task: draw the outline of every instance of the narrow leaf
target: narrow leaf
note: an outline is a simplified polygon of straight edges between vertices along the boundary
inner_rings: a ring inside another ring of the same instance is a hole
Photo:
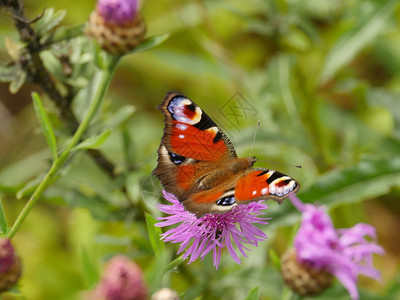
[[[50,31],[60,24],[62,22],[66,15],[67,11],[66,9],[56,11],[50,21],[47,23],[44,29],[46,31]]]
[[[5,45],[7,52],[11,58],[15,63],[18,63],[19,57],[19,52],[18,45],[8,36],[6,36],[5,41]]]
[[[16,194],[16,198],[20,200],[21,199],[25,197],[28,197],[33,194],[37,187],[43,179],[43,176],[38,176],[24,185],[21,189],[18,190]]]
[[[268,252],[270,258],[272,263],[277,270],[280,270],[280,259],[276,252],[272,249],[271,248]]]
[[[74,150],[72,151],[87,149],[91,149],[100,147],[107,139],[110,135],[111,131],[110,130],[106,130],[99,135],[91,137],[85,140],[72,149]]]
[[[85,27],[82,23],[77,25],[65,27],[63,26],[56,29],[54,33],[47,42],[47,44],[51,44],[72,39],[73,38],[83,35],[85,31]]]
[[[16,94],[20,89],[25,82],[26,80],[27,75],[26,72],[21,69],[17,69],[14,77],[10,84],[9,89],[10,93],[12,94]]]
[[[180,256],[176,258],[171,262],[164,268],[164,272],[170,271],[174,269],[178,266],[184,261],[186,260],[183,259],[183,255],[180,255]]]
[[[11,82],[15,77],[15,75],[17,71],[19,68],[17,64],[15,64],[7,65],[0,63],[0,81],[3,82]]]
[[[47,70],[49,70],[53,76],[54,75],[60,82],[65,82],[67,78],[64,72],[64,68],[61,63],[59,59],[50,51],[41,51],[40,55]]]
[[[105,56],[105,54],[101,49],[98,43],[96,42],[92,42],[94,54],[94,62],[97,67],[101,70],[106,70],[107,66],[107,60]]]
[[[39,35],[42,35],[50,31],[60,24],[65,17],[66,15],[66,10],[60,10],[56,12],[54,12],[54,8],[49,8],[47,9],[46,9],[42,17],[40,18],[36,24],[36,30]]]
[[[259,286],[254,287],[251,291],[250,289],[250,291],[247,295],[245,299],[246,300],[258,300],[259,298]]]
[[[5,215],[2,200],[0,196],[0,228],[1,234],[6,234],[7,230],[7,223]]]
[[[161,44],[168,39],[170,34],[168,33],[160,35],[150,37],[145,39],[143,42],[130,52],[131,53],[139,52],[153,48]]]
[[[82,249],[81,254],[81,260],[85,277],[89,288],[93,287],[98,281],[100,277],[99,272],[97,267],[90,257],[85,249]]]
[[[359,52],[361,50],[378,36],[382,31],[387,20],[394,11],[394,7],[398,2],[398,0],[389,0],[380,7],[361,25],[348,35],[345,36],[336,44],[328,55],[319,81],[324,82],[330,79],[339,69],[350,62]],[[378,1],[375,3],[384,3]]]
[[[54,160],[58,159],[57,158],[57,149],[56,140],[52,126],[45,111],[40,97],[38,93],[33,92],[32,95],[34,108],[39,121],[41,126],[47,142],[51,150],[52,155]]]
[[[53,7],[51,7],[44,10],[43,13],[37,22],[36,21],[35,27],[36,31],[38,34],[42,34],[45,30],[44,29],[47,23],[49,23],[52,17],[53,17],[54,11],[55,11]]]
[[[153,250],[154,251],[157,258],[161,258],[162,254],[164,253],[165,247],[164,243],[161,241],[160,236],[162,232],[160,228],[154,225],[157,223],[157,220],[149,214],[145,215],[146,220],[150,243]]]

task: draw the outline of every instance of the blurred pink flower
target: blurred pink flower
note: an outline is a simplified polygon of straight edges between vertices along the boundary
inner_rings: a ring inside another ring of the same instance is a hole
[[[94,290],[90,295],[89,299],[98,300],[143,300],[147,299],[147,289],[143,278],[141,269],[132,261],[128,258],[122,255],[118,255],[113,257],[107,264],[103,272],[102,278]]]
[[[137,0],[98,0],[97,5],[97,9],[98,13],[102,16],[105,22],[113,24],[119,24],[119,25],[132,22],[136,15],[137,11]]]
[[[204,215],[198,218],[193,214],[185,210],[183,205],[171,194],[163,191],[164,198],[172,204],[168,205],[159,204],[158,209],[170,216],[157,218],[161,221],[155,225],[161,227],[179,224],[176,228],[170,229],[161,236],[164,241],[181,244],[177,254],[184,252],[183,259],[190,257],[188,264],[199,258],[202,260],[212,249],[214,265],[217,269],[220,262],[221,250],[226,247],[233,260],[239,264],[241,262],[234,247],[235,244],[239,252],[247,258],[245,250],[250,250],[243,245],[250,244],[258,247],[258,242],[267,239],[266,234],[252,224],[254,223],[267,224],[268,218],[264,218],[258,217],[268,206],[261,201],[252,203],[245,205],[238,205],[232,208],[232,210],[225,213],[217,213]]]
[[[294,194],[288,196],[294,206],[302,212],[302,219],[300,228],[297,233],[294,243],[298,262],[310,265],[317,269],[323,269],[332,274],[343,284],[348,291],[352,299],[358,299],[359,296],[356,284],[358,275],[361,274],[379,280],[381,275],[372,265],[372,253],[384,254],[384,249],[375,243],[376,235],[374,227],[370,225],[361,223],[357,224],[351,228],[345,229],[335,229],[332,221],[326,211],[325,207],[319,207],[309,204],[303,204],[299,198]]]

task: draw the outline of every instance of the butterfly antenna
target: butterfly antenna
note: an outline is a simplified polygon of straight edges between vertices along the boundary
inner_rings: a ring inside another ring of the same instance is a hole
[[[301,165],[297,165],[282,163],[273,161],[265,160],[257,160],[260,162],[266,162],[270,163],[283,165],[297,168],[303,168],[303,166]]]
[[[249,153],[249,158],[251,158],[252,153],[254,146],[256,135],[261,121],[259,120],[258,119],[257,123],[253,138],[251,146],[250,155]]]

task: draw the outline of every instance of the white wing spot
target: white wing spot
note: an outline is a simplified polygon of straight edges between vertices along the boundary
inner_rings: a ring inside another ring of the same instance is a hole
[[[174,126],[177,128],[178,128],[178,129],[183,131],[187,129],[188,127],[186,124],[178,123]]]
[[[182,134],[181,133],[178,137],[181,139],[184,139],[186,137]]]
[[[269,189],[267,188],[269,187],[266,187],[261,190],[261,194],[264,195],[268,194]]]
[[[257,191],[255,189],[252,193],[252,195],[256,195],[257,193]]]

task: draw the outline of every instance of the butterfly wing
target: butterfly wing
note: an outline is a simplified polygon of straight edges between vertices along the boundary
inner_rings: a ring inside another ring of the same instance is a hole
[[[228,138],[223,132],[200,107],[188,98],[181,94],[170,92],[166,96],[162,103],[158,107],[164,115],[165,125],[164,132],[158,152],[159,155],[157,167],[153,170],[153,174],[157,176],[166,190],[172,193],[181,201],[185,200],[191,192],[196,189],[196,179],[206,175],[209,169],[223,161],[237,158],[236,152],[232,144]]]
[[[199,217],[205,214],[218,212],[222,213],[230,210],[235,206],[239,204],[246,204],[250,202],[269,199],[273,199],[281,203],[289,194],[294,193],[299,189],[299,185],[297,181],[282,173],[273,170],[262,168],[251,168],[233,178],[228,184],[218,186],[212,189],[191,194],[189,199],[182,202],[187,210],[193,212]]]
[[[258,168],[251,168],[256,159],[239,159],[232,144],[223,132],[199,106],[183,95],[176,93],[169,93],[158,107],[164,115],[165,126],[164,132],[158,152],[159,156],[157,166],[152,173],[157,176],[167,192],[173,193],[183,204],[187,210],[194,213],[199,217],[207,213],[224,212],[231,210],[233,206],[259,200],[272,198],[280,202],[290,194],[298,191],[299,185],[295,180],[284,174],[273,170]]]

